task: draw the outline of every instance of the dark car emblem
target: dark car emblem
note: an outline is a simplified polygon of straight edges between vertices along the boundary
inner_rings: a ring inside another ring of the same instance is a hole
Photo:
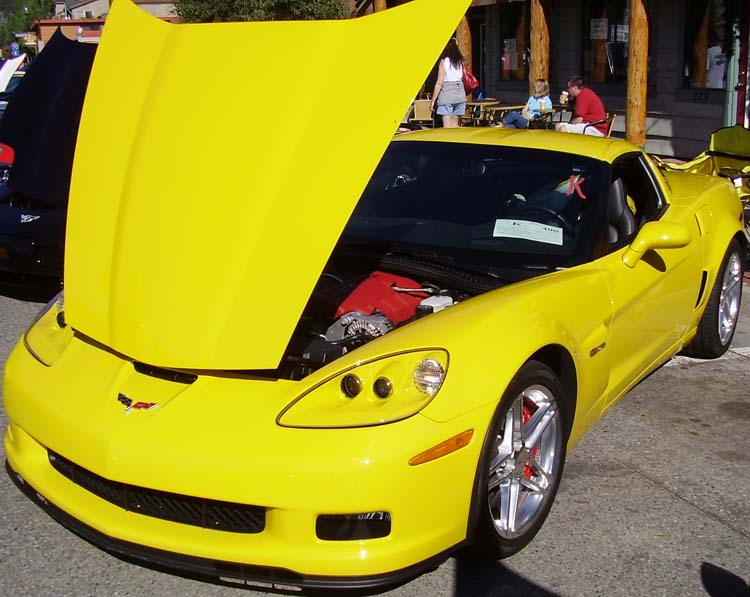
[[[159,406],[158,403],[144,402],[140,401],[136,402],[131,399],[123,394],[119,392],[117,400],[126,407],[125,414],[129,413],[133,410],[150,410]]]

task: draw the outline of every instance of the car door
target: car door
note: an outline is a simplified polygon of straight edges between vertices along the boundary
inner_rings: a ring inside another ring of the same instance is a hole
[[[623,262],[623,255],[640,228],[647,222],[667,217],[670,208],[656,179],[641,152],[620,157],[613,165],[612,184],[621,184],[625,190],[627,206],[633,218],[631,229],[627,233],[608,240],[608,254],[604,258],[613,304],[613,315],[609,345],[610,378],[605,400],[605,408],[633,383],[634,379],[661,359],[685,333],[698,297],[702,272],[697,224],[694,218],[687,218],[679,223],[689,228],[691,239],[688,247],[651,250],[632,268]]]

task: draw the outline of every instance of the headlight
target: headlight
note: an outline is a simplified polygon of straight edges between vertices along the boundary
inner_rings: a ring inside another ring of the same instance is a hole
[[[26,347],[32,355],[44,365],[51,366],[55,364],[67,347],[73,337],[73,330],[65,321],[63,292],[61,292],[41,310],[27,330],[24,336],[24,342]]]
[[[279,425],[290,427],[317,428],[338,428],[371,426],[394,422],[414,415],[426,406],[438,392],[444,380],[448,366],[448,353],[442,350],[433,349],[395,354],[359,364],[327,379],[310,389],[284,409],[277,419]]]

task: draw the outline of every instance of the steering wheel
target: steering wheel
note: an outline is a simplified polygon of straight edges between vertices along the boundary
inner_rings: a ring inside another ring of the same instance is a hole
[[[408,167],[402,169],[398,172],[391,178],[390,182],[386,184],[386,190],[391,190],[398,187],[408,184],[416,179],[416,175]]]
[[[570,223],[558,212],[547,206],[530,204],[521,206],[516,213],[511,214],[514,218],[523,219],[527,219],[532,213],[543,214],[547,216],[547,220],[553,220],[555,224],[560,224],[564,231],[569,236],[574,236],[574,230]],[[536,221],[536,218],[531,218],[532,221]]]

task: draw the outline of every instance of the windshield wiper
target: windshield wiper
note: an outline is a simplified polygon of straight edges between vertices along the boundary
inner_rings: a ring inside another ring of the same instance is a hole
[[[550,271],[560,269],[549,265],[539,264],[524,264],[520,268],[527,270]]]
[[[416,265],[431,265],[444,270],[454,270],[458,273],[469,275],[479,275],[492,280],[506,282],[523,278],[518,276],[521,271],[544,273],[554,271],[561,268],[546,264],[482,265],[468,264],[451,255],[441,254],[431,249],[406,243],[395,243],[361,240],[348,242],[344,246],[348,251],[361,251],[369,255],[373,254],[392,261],[407,262]]]
[[[389,246],[386,252],[385,257],[392,256],[396,258],[407,257],[422,262],[427,262],[444,267],[447,267],[464,273],[480,275],[497,280],[504,280],[493,268],[469,264],[459,261],[453,256],[439,253],[435,251],[421,247],[405,244],[397,243]]]

